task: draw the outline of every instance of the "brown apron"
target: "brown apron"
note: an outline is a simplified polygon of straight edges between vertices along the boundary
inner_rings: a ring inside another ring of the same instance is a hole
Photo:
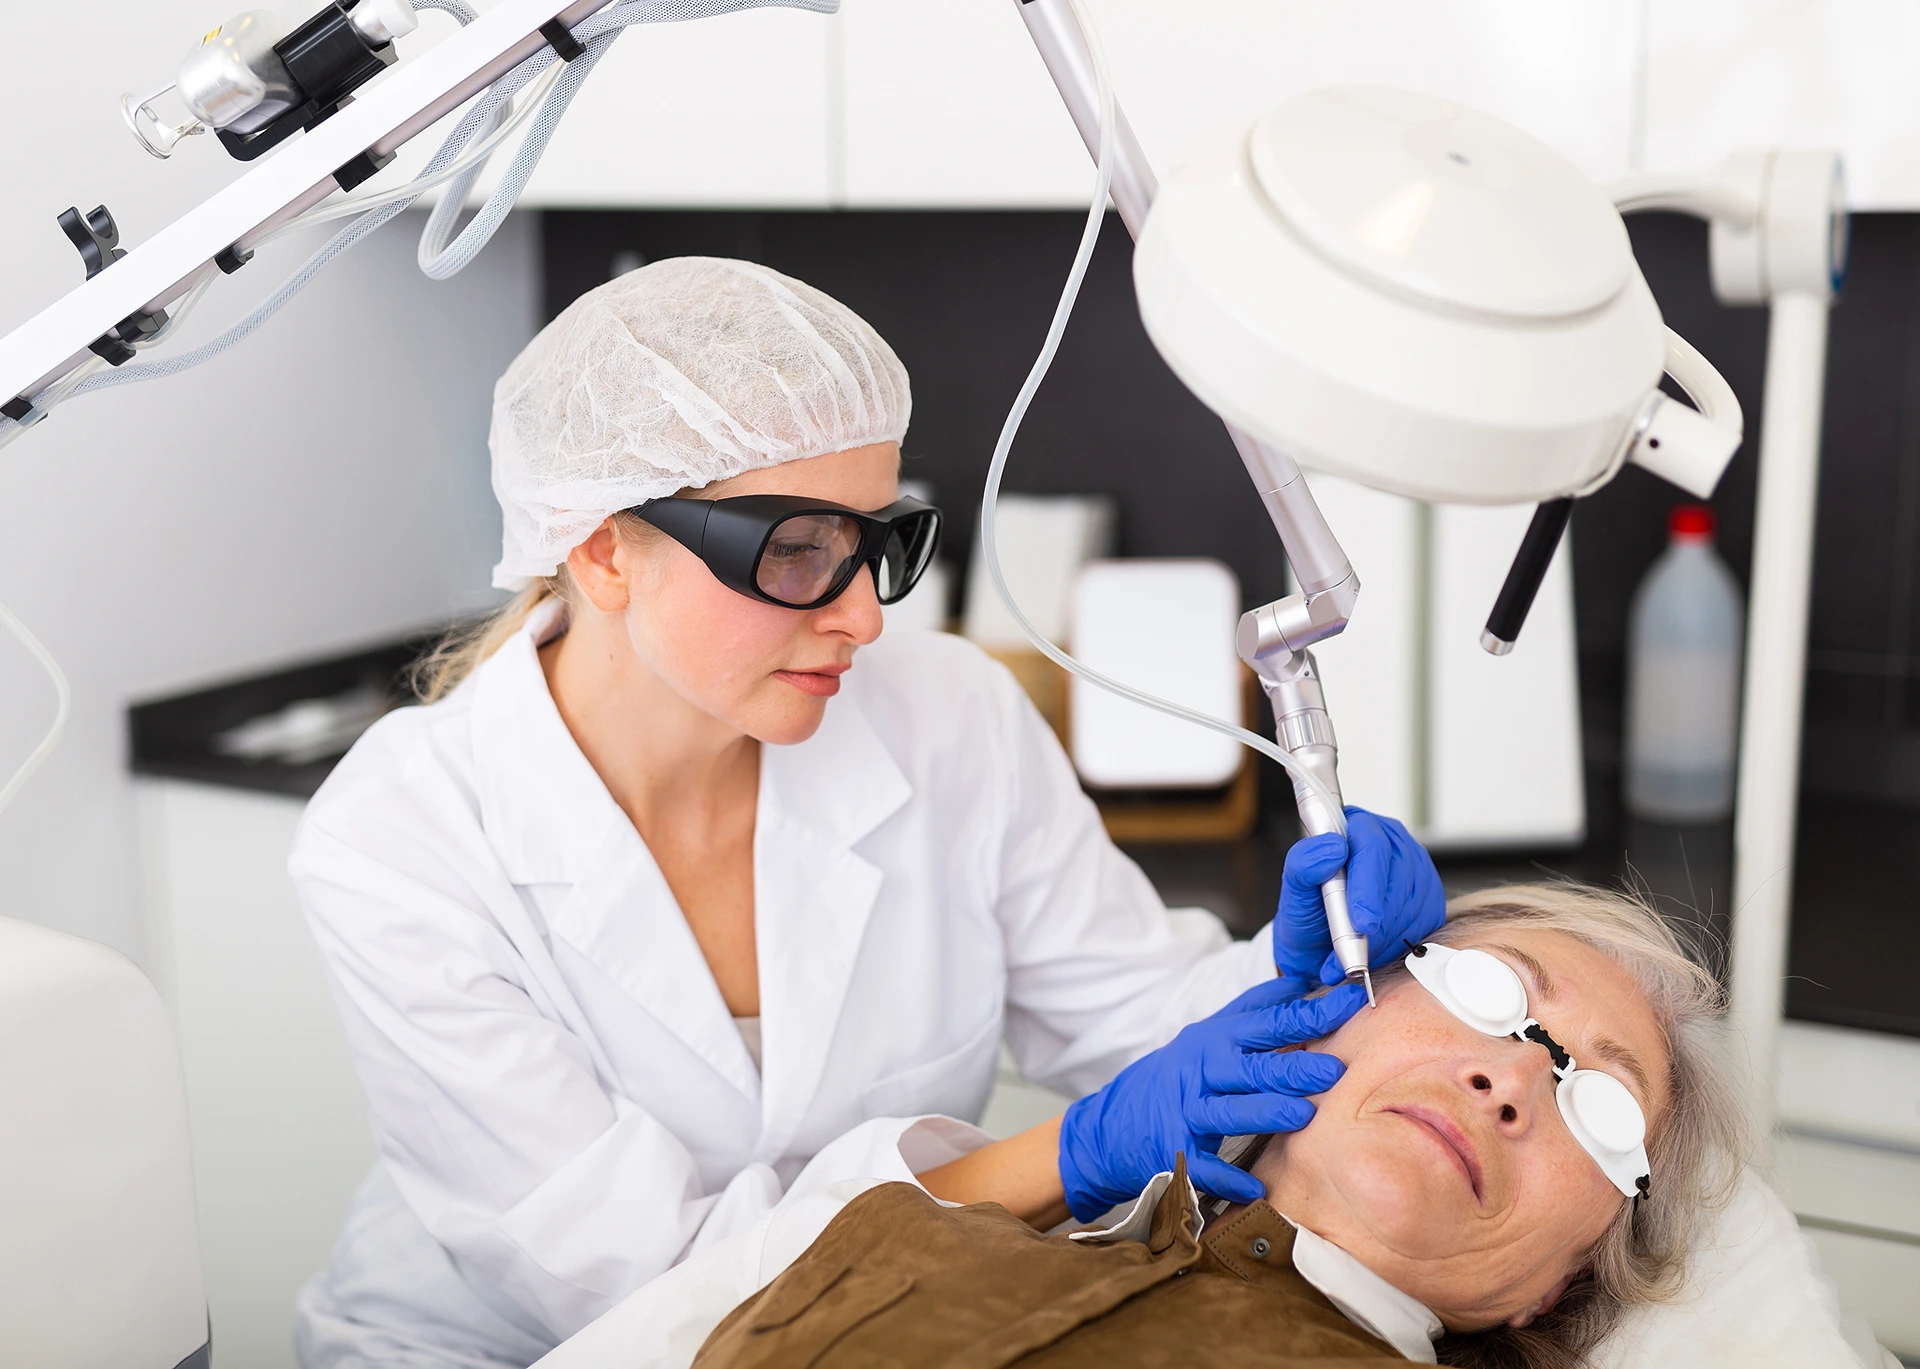
[[[1350,1322],[1291,1266],[1293,1228],[1261,1201],[1196,1237],[1183,1164],[1155,1209],[1149,1240],[1096,1243],[1040,1234],[994,1203],[946,1209],[912,1184],[894,1183],[871,1188],[849,1204],[790,1268],[730,1314],[703,1344],[694,1369],[879,1369],[898,1365],[969,1369],[1143,1366],[1303,1369],[1307,1366],[1407,1363],[1396,1351]]]

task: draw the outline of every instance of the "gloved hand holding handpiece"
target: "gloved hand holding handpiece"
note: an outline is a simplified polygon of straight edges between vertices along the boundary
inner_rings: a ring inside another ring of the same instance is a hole
[[[1285,979],[1274,979],[1249,990],[1213,1016],[1185,1027],[1171,1043],[1133,1063],[1102,1089],[1077,1101],[1066,1111],[1060,1130],[1059,1169],[1073,1216],[1084,1222],[1139,1194],[1157,1174],[1173,1169],[1176,1156],[1184,1151],[1191,1180],[1202,1192],[1244,1203],[1265,1197],[1262,1183],[1217,1156],[1225,1137],[1295,1131],[1308,1124],[1315,1108],[1305,1097],[1331,1088],[1346,1070],[1344,1064],[1330,1055],[1302,1051],[1279,1053],[1277,1048],[1319,1039],[1333,1032],[1366,1003],[1363,990],[1346,984],[1317,999],[1296,1002],[1297,990]]]
[[[1194,1186],[1215,1196],[1248,1203],[1264,1196],[1260,1182],[1217,1157],[1225,1137],[1296,1131],[1308,1124],[1315,1110],[1306,1097],[1332,1088],[1346,1067],[1330,1054],[1277,1049],[1316,1040],[1334,1031],[1368,1001],[1360,985],[1347,983],[1332,944],[1320,888],[1345,864],[1352,922],[1368,940],[1373,967],[1395,962],[1444,924],[1446,896],[1431,858],[1400,822],[1348,806],[1348,835],[1313,835],[1294,844],[1285,861],[1282,893],[1272,932],[1277,979],[1255,987],[1212,1016],[1185,1028],[1171,1043],[1129,1066],[1104,1088],[1071,1105],[1061,1123],[1059,1167],[1070,1209],[1084,1221],[1135,1195],[1184,1152]],[[1321,984],[1338,986],[1316,1000],[1301,997]]]
[[[1305,837],[1290,848],[1284,864],[1282,892],[1272,930],[1275,968],[1297,997],[1320,984],[1341,984],[1345,975],[1332,949],[1321,885],[1346,865],[1349,908],[1354,929],[1367,938],[1372,969],[1400,961],[1411,947],[1425,942],[1445,921],[1445,893],[1431,857],[1400,822],[1348,805],[1348,836],[1331,833]]]

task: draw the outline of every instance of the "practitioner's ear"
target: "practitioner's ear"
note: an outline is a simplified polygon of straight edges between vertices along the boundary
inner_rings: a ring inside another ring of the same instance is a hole
[[[1524,1328],[1551,1310],[1583,1270],[1569,1273],[1532,1305],[1509,1318],[1507,1325],[1515,1329]]]

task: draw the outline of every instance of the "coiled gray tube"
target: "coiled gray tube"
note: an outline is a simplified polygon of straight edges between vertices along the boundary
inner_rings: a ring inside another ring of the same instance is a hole
[[[469,264],[497,231],[525,187],[580,84],[621,31],[635,24],[685,21],[753,8],[790,8],[825,14],[837,12],[839,0],[627,0],[587,19],[572,31],[588,52],[570,66],[546,98],[500,184],[450,246],[445,244],[468,193],[485,166],[482,161],[449,184],[424,231],[419,255],[422,270],[433,279],[447,279]],[[349,224],[298,267],[272,295],[224,333],[202,345],[166,359],[122,366],[91,375],[72,388],[71,397],[110,387],[178,374],[215,358],[255,332],[340,255],[414,203],[416,195],[376,207]],[[478,99],[420,173],[424,178],[448,167],[468,145],[495,129],[513,95],[558,58],[552,47],[545,47],[494,82]],[[466,25],[476,12],[463,0],[415,0],[414,8],[444,11]]]
[[[421,240],[420,265],[430,277],[444,280],[470,263],[500,226],[523,189],[581,83],[623,28],[640,23],[685,21],[749,8],[786,7],[821,13],[837,12],[839,0],[628,0],[584,21],[573,33],[588,51],[574,62],[546,96],[501,183],[450,247],[444,243],[485,163],[485,158],[453,179],[436,206]],[[218,337],[198,347],[164,359],[96,372],[71,385],[61,399],[114,386],[178,374],[215,358],[256,331],[341,254],[416,202],[418,194],[381,204],[355,219],[312,255],[260,305]],[[558,58],[548,45],[494,82],[476,101],[420,174],[422,180],[448,168],[474,140],[487,138],[507,116],[511,97]],[[54,724],[26,760],[0,788],[0,808],[4,808],[57,745],[70,712],[71,690],[57,662],[16,617],[0,604],[0,626],[9,629],[45,668],[56,688],[57,708]],[[478,17],[466,0],[413,0],[414,9],[447,12],[464,26]],[[15,436],[22,425],[0,414],[0,446]],[[198,297],[198,289],[176,313],[176,322]]]

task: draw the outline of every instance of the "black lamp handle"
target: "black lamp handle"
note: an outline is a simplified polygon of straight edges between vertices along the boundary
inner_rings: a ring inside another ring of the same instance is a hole
[[[1504,655],[1512,650],[1571,517],[1574,501],[1571,497],[1541,503],[1536,509],[1481,635],[1481,646],[1492,655]]]

